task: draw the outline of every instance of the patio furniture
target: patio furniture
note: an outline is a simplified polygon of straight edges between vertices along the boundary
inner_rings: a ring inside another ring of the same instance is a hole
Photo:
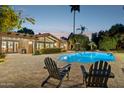
[[[83,74],[83,85],[85,81],[86,87],[101,87],[105,88],[103,87],[107,88],[108,87],[107,84],[109,78],[114,78],[114,75],[111,71],[111,66],[106,62],[101,61],[99,62],[94,63],[96,64],[92,64],[89,70],[89,72],[87,72],[83,65],[81,65],[81,69]]]
[[[63,78],[67,75],[68,80],[69,78],[69,74],[71,66],[71,64],[69,64],[65,66],[62,68],[58,68],[54,60],[52,60],[52,58],[47,57],[46,59],[45,57],[44,64],[45,62],[45,67],[43,68],[47,69],[48,73],[49,71],[49,76],[47,77],[45,81],[42,81],[44,82],[40,85],[43,87],[46,82],[47,84],[47,82],[50,78],[54,78],[55,79],[60,80],[59,85],[58,83],[57,88],[61,86]]]

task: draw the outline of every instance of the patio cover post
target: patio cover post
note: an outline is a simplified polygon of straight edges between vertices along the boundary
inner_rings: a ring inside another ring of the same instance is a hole
[[[37,49],[37,40],[35,40],[34,43],[34,50],[33,48],[34,51],[33,52],[35,53]]]
[[[44,35],[44,48],[46,48],[46,37]]]

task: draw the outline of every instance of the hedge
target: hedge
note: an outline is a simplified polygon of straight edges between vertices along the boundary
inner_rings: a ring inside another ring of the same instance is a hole
[[[0,53],[0,59],[2,59],[6,57],[6,56],[4,53]]]
[[[41,55],[40,51],[36,50],[33,54],[34,55]]]
[[[60,53],[61,52],[61,48],[47,48],[45,49],[41,49],[40,53],[41,51],[41,54],[49,54],[56,53]]]

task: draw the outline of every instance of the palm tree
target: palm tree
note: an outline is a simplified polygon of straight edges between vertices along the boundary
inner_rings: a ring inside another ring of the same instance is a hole
[[[17,29],[21,29],[22,28],[22,24],[27,22],[33,24],[34,25],[36,20],[34,18],[25,16],[26,15],[21,15],[24,13],[22,12],[24,11],[20,10],[16,12],[18,12],[18,14],[19,22],[17,27],[19,28]]]
[[[78,5],[70,5],[71,7],[71,12],[75,11],[74,12],[73,19],[73,32],[75,35],[75,15],[76,11],[80,12],[80,6]]]
[[[80,28],[75,29],[78,30],[82,31],[81,32],[80,34],[84,34],[82,33],[87,29],[89,29],[84,26],[80,25]]]
[[[91,50],[93,50],[94,46],[96,48],[97,47],[95,43],[93,41],[89,41],[91,42],[87,45],[89,45]]]

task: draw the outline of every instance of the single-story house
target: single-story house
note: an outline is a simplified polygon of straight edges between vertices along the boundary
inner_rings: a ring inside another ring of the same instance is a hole
[[[0,52],[5,53],[32,53],[36,51],[37,50],[43,49],[46,48],[65,48],[62,46],[64,46],[62,41],[58,38],[49,33],[38,34],[34,35],[25,34],[14,32],[0,32]]]

